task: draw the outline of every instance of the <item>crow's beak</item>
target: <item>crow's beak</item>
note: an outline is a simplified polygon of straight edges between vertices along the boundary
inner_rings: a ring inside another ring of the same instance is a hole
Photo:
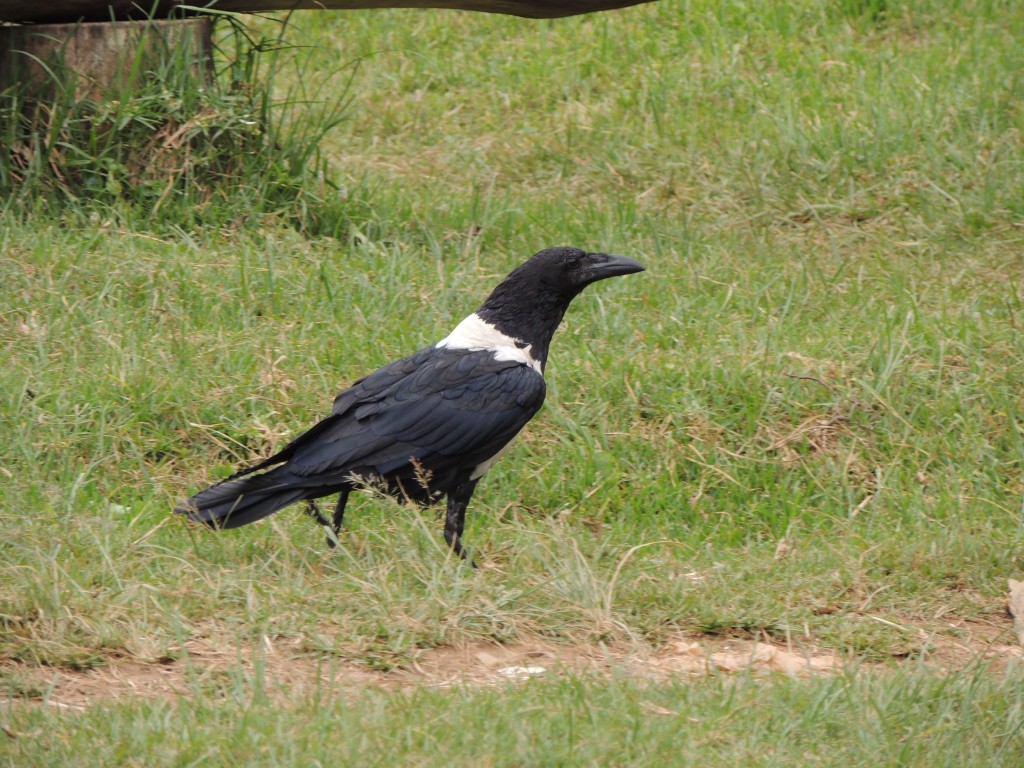
[[[592,253],[587,255],[591,262],[588,270],[591,282],[611,277],[625,275],[644,271],[645,267],[638,262],[625,256],[600,253]]]

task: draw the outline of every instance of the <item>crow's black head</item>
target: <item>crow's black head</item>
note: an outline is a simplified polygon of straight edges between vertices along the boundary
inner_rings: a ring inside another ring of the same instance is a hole
[[[588,253],[580,249],[571,247],[556,247],[540,251],[510,274],[502,285],[509,284],[526,294],[556,294],[568,303],[588,285],[602,279],[644,271],[644,267],[634,260],[626,257],[601,253]]]
[[[587,286],[602,279],[644,271],[644,267],[632,258],[602,253],[589,253],[574,247],[556,247],[540,251],[512,272],[499,284],[477,312],[478,316],[508,336],[530,343],[541,360],[545,360],[550,341],[570,303]]]

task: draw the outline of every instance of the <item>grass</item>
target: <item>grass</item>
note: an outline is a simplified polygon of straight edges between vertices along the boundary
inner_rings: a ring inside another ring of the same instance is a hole
[[[174,231],[244,226],[246,220],[276,218],[309,233],[336,234],[344,223],[333,175],[318,151],[321,137],[345,118],[345,89],[324,72],[311,79],[298,48],[283,42],[285,23],[252,30],[230,15],[224,15],[213,42],[215,54],[211,62],[195,50],[192,38],[151,27],[140,33],[135,50],[119,54],[121,76],[101,87],[88,88],[58,49],[52,62],[19,72],[21,85],[0,92],[0,115],[4,125],[0,157],[0,192],[8,214],[24,217],[59,215],[83,225],[104,220],[128,229]],[[329,101],[314,101],[318,84],[335,86]],[[285,95],[274,90],[284,75],[294,82]]]
[[[162,766],[202,763],[260,765],[317,764],[331,760],[364,765],[648,765],[657,760],[673,765],[852,765],[907,766],[1018,765],[1020,753],[1015,744],[1022,726],[1020,685],[996,681],[976,668],[944,677],[920,671],[886,680],[855,674],[814,682],[782,680],[767,688],[750,679],[675,682],[654,688],[626,680],[568,679],[497,688],[440,690],[423,688],[404,693],[324,691],[282,707],[252,686],[256,681],[231,681],[225,695],[125,705],[99,705],[76,717],[75,731],[55,734],[47,728],[50,719],[38,709],[24,714],[12,739],[11,757],[21,765],[131,765],[134,756],[145,753],[147,764]],[[46,751],[21,748],[26,740],[37,741]]]
[[[344,72],[347,117],[318,145],[336,173],[345,222],[330,239],[270,211],[208,228],[165,211],[147,225],[77,198],[58,214],[6,210],[0,234],[0,551],[0,672],[16,701],[2,709],[8,763],[250,763],[337,761],[522,765],[547,764],[970,765],[1020,764],[1019,669],[970,659],[1015,639],[1004,607],[1005,579],[1023,570],[1020,287],[1024,188],[1022,13],[1013,2],[711,3],[665,0],[645,7],[549,23],[441,12],[294,14],[291,34],[310,46],[309,72]],[[509,268],[540,247],[563,242],[625,253],[646,263],[649,272],[592,288],[575,303],[553,344],[547,404],[526,435],[481,484],[469,515],[467,541],[484,567],[473,573],[443,557],[439,510],[413,511],[364,495],[353,502],[341,548],[332,552],[298,509],[251,528],[212,536],[167,518],[174,501],[311,425],[345,383],[448,332]],[[329,688],[313,695],[267,693],[258,670],[229,664],[220,677],[187,678],[188,696],[95,701],[81,710],[23,705],[18,699],[61,701],[60,676],[100,674],[124,661],[187,663],[189,642],[204,640],[225,652],[289,642],[296,660],[411,675],[425,650],[490,642],[658,650],[682,637],[712,643],[758,639],[834,652],[851,662],[844,674],[810,680],[748,676],[642,681],[574,675],[497,688]]]

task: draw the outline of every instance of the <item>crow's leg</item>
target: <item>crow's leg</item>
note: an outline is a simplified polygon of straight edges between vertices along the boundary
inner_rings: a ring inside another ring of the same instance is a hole
[[[328,520],[323,516],[315,499],[306,499],[306,514],[308,515],[316,522],[320,525],[328,528],[330,524]]]
[[[466,554],[461,542],[464,527],[466,511],[478,480],[468,480],[458,485],[448,493],[447,511],[444,529],[444,537],[451,550],[475,568],[476,564]]]
[[[340,533],[344,517],[345,508],[352,488],[345,487],[340,492],[330,527],[333,532],[333,537],[328,534],[327,541],[329,547],[334,548]],[[324,525],[328,526],[325,520]]]
[[[337,504],[331,520],[327,519],[321,511],[315,499],[306,499],[306,513],[320,525],[333,532],[333,537],[328,533],[327,543],[330,548],[334,548],[338,539],[343,521],[345,509],[351,488],[345,487],[340,491]]]

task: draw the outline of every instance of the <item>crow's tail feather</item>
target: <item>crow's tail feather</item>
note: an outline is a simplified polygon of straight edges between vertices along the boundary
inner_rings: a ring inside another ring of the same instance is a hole
[[[311,489],[294,485],[294,476],[279,468],[263,474],[229,478],[198,493],[175,508],[175,512],[186,515],[190,520],[204,523],[212,527],[228,529],[245,525],[264,518],[293,503],[312,496]]]

